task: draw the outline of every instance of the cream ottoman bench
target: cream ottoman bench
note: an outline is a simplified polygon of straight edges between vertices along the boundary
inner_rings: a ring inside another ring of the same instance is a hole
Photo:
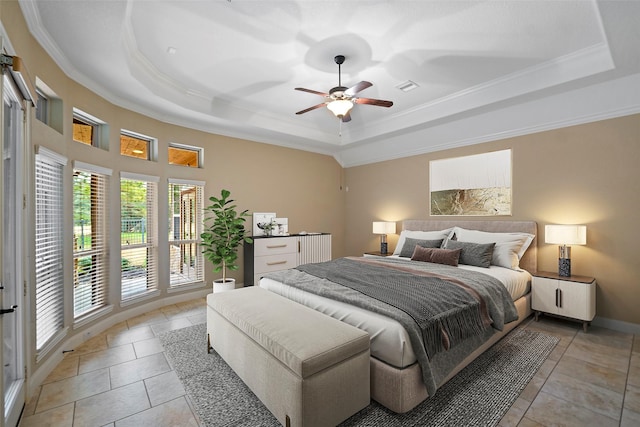
[[[207,296],[207,329],[210,345],[226,362],[283,425],[300,426],[335,426],[368,405],[370,401],[370,340],[366,332],[261,288],[253,286]]]

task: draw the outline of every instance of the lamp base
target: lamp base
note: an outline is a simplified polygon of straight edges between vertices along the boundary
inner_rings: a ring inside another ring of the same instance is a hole
[[[571,275],[571,259],[569,258],[559,258],[559,276],[566,277],[570,277]]]
[[[388,253],[388,249],[387,244],[386,242],[381,242],[380,247],[380,253],[382,254],[386,254]]]

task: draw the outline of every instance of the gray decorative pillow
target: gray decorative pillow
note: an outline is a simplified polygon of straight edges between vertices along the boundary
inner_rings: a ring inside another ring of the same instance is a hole
[[[444,243],[444,248],[449,249],[462,249],[460,254],[459,263],[462,264],[471,265],[480,267],[489,268],[492,258],[495,243],[489,243],[483,244],[467,242],[463,242],[447,239]]]
[[[435,263],[453,266],[457,266],[462,249],[451,249],[429,248],[425,248],[420,246],[416,246],[411,259],[415,261],[419,261]]]
[[[440,248],[444,239],[434,240],[426,240],[410,238],[406,238],[400,253],[399,256],[404,257],[411,257],[413,253],[416,246],[420,246],[426,248]]]

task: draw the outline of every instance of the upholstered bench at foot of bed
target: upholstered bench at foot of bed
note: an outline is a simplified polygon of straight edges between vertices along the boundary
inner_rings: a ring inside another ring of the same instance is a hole
[[[258,287],[248,287],[229,292],[207,295],[207,330],[211,346],[238,375],[283,425],[302,426],[329,426],[336,425],[370,404],[369,336],[366,332]]]

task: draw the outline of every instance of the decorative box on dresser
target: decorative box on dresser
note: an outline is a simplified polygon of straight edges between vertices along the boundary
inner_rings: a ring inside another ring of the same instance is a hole
[[[596,310],[596,280],[592,277],[574,275],[567,277],[551,272],[544,272],[538,271],[533,274],[532,287],[532,298],[531,302],[536,321],[541,312],[557,315],[582,321],[585,333],[589,324],[595,316]]]
[[[251,286],[256,285],[265,273],[293,268],[302,264],[327,261],[331,260],[331,233],[314,233],[312,234],[298,234],[286,236],[252,236],[253,244],[244,243],[244,286]]]

